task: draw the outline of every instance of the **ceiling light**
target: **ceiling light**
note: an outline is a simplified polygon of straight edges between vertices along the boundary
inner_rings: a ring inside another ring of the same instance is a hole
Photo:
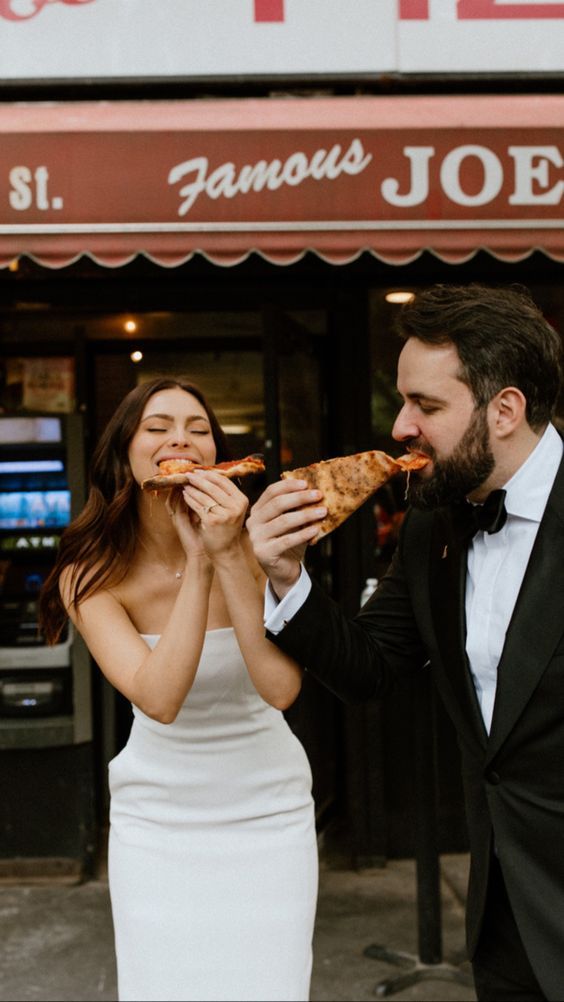
[[[228,435],[241,435],[250,433],[252,430],[252,426],[247,423],[230,423],[221,425],[223,432]]]
[[[137,363],[141,362],[143,358],[143,354],[141,350],[136,350],[130,353],[130,358],[132,362]]]
[[[411,302],[414,298],[414,292],[407,290],[393,290],[386,293],[385,298],[386,301],[393,304],[401,304]]]
[[[133,319],[128,319],[124,324],[124,328],[126,332],[131,333],[136,332],[138,325]]]

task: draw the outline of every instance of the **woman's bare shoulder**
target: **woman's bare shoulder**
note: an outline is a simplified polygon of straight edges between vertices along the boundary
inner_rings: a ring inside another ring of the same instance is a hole
[[[74,603],[78,578],[80,571],[80,565],[75,564],[71,564],[64,567],[59,578],[59,592],[64,605],[68,612],[70,608]]]
[[[63,602],[68,612],[75,606],[76,596],[99,578],[100,582],[99,588],[95,586],[89,594],[91,595],[103,592],[110,594],[111,585],[116,581],[116,574],[109,576],[104,576],[102,563],[98,562],[91,567],[78,563],[69,564],[63,569],[59,578],[59,591]]]

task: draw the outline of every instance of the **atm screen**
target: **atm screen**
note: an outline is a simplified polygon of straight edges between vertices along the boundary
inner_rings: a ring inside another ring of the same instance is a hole
[[[69,490],[22,490],[0,492],[0,530],[21,529],[40,529],[44,527],[64,527],[70,522],[70,506],[71,496]]]
[[[67,477],[64,463],[62,459],[55,456],[48,458],[19,459],[0,460],[0,492],[19,493],[57,491],[67,488]]]
[[[0,420],[0,443],[12,446],[17,443],[62,443],[62,423],[60,417],[44,416],[33,417],[13,416],[2,416]]]

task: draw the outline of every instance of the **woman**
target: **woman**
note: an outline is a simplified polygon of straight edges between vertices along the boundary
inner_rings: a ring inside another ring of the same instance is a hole
[[[47,638],[54,641],[68,613],[107,679],[133,703],[134,720],[128,744],[110,764],[109,880],[115,931],[120,1000],[306,1000],[309,995],[312,932],[317,888],[317,858],[310,770],[303,748],[290,730],[281,712],[295,700],[301,687],[301,669],[265,639],[262,618],[264,578],[252,556],[244,524],[248,501],[233,481],[211,470],[192,474],[188,488],[151,494],[140,490],[141,481],[156,474],[161,459],[186,458],[208,466],[229,458],[225,436],[201,392],[189,383],[166,378],[140,385],[126,397],[109,423],[93,457],[90,495],[84,510],[63,535],[57,563],[42,592],[42,619]]]

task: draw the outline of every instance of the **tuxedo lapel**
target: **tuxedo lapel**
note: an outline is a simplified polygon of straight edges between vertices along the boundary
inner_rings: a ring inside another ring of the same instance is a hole
[[[458,725],[469,731],[474,739],[478,738],[485,748],[487,736],[469,668],[465,648],[466,626],[465,615],[466,550],[462,547],[454,530],[447,510],[437,513],[431,549],[430,576],[430,587],[431,605],[435,632],[445,668],[445,676],[462,711]]]
[[[564,589],[563,585],[564,537],[564,460],[561,465],[540,526],[510,624],[498,670],[497,688],[488,751],[488,761],[495,755],[520,716],[546,668],[564,629]]]

